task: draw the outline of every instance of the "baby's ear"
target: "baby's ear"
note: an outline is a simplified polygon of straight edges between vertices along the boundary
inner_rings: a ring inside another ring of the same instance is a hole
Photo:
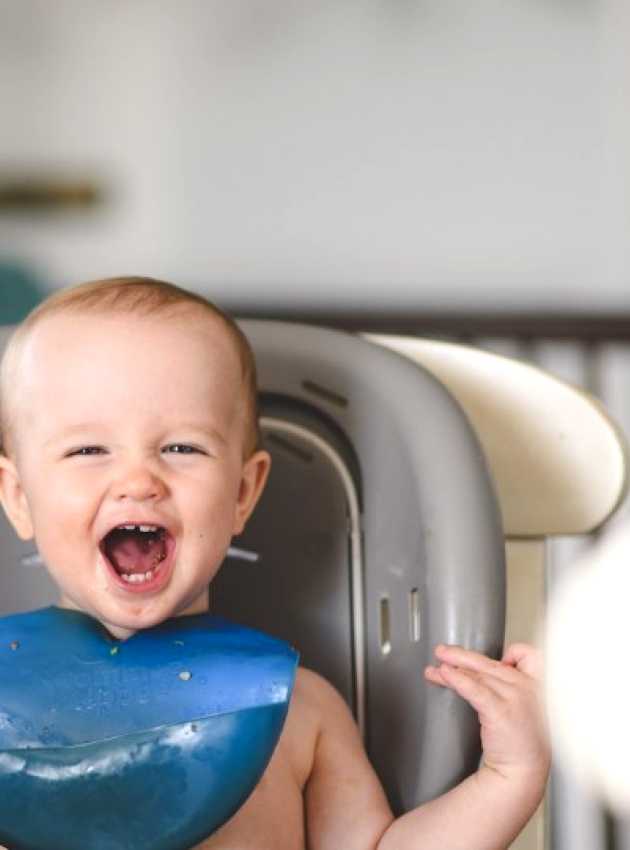
[[[28,503],[21,482],[19,474],[14,462],[4,455],[0,455],[0,501],[8,518],[13,526],[18,536],[23,540],[32,539],[34,535]]]
[[[242,532],[247,520],[253,511],[263,491],[268,475],[272,459],[267,451],[256,451],[244,464],[234,519],[233,534],[238,534]]]

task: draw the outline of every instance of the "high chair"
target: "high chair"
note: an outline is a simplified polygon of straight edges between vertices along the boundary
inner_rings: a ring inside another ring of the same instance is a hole
[[[552,536],[585,534],[599,528],[620,504],[626,485],[625,443],[599,402],[533,366],[465,346],[414,338],[368,335],[364,340],[332,330],[250,319],[241,325],[254,346],[259,369],[262,423],[274,470],[267,493],[242,538],[243,547],[261,555],[258,561],[228,561],[213,584],[213,606],[292,642],[302,653],[302,662],[332,680],[354,710],[370,756],[397,814],[442,792],[476,768],[479,755],[475,718],[456,696],[423,683],[422,672],[437,642],[458,643],[497,656],[504,642],[535,641],[545,598],[545,541]],[[548,845],[548,821],[542,808],[513,846],[514,850],[539,850]],[[401,364],[384,355],[392,350],[404,357]]]
[[[211,586],[211,610],[289,641],[300,651],[302,664],[318,671],[336,686],[355,714],[371,759],[397,814],[442,793],[477,767],[479,758],[478,725],[473,711],[453,693],[424,683],[422,672],[438,642],[457,643],[499,657],[504,641],[532,640],[543,610],[545,539],[552,535],[583,534],[600,526],[617,508],[626,483],[624,441],[599,405],[582,393],[525,364],[463,346],[404,337],[360,336],[315,327],[264,320],[240,322],[254,349],[258,365],[263,443],[273,456],[273,471],[261,503]],[[0,614],[48,605],[56,596],[32,546],[19,542],[3,520]],[[539,850],[545,846],[546,821],[541,811],[513,848]]]

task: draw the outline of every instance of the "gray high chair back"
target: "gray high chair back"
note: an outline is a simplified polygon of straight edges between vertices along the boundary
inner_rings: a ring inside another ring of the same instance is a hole
[[[338,688],[355,713],[371,759],[397,812],[439,794],[475,768],[479,758],[477,722],[471,710],[451,692],[424,685],[422,672],[437,642],[460,643],[494,655],[500,651],[504,634],[505,578],[503,535],[497,503],[479,444],[462,411],[442,385],[408,359],[353,335],[308,326],[256,320],[241,323],[258,360],[262,426],[273,463],[268,488],[239,545],[260,555],[259,562],[228,560],[211,586],[211,609],[286,639],[300,650],[303,664],[321,673]]]
[[[602,524],[618,504],[626,477],[622,440],[600,408],[582,394],[527,365],[453,344],[389,337],[367,339],[335,331],[280,322],[248,320],[241,323],[254,348],[258,365],[264,443],[273,456],[272,474],[260,504],[243,535],[234,542],[237,557],[229,557],[211,586],[211,610],[289,640],[301,653],[303,664],[321,673],[337,687],[355,713],[371,759],[397,813],[445,791],[478,766],[478,723],[472,711],[451,692],[424,684],[422,672],[438,642],[459,643],[495,656],[501,652],[505,627],[506,576],[505,543],[508,539],[508,639],[531,639],[542,608],[546,535],[582,533]],[[51,604],[56,594],[31,545],[19,542],[6,522],[1,521],[0,614]],[[543,818],[517,847],[537,850],[544,845]]]

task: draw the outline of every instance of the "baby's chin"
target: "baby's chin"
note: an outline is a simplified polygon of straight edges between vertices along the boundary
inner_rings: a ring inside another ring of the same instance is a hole
[[[99,621],[112,637],[118,640],[125,641],[141,629],[135,628],[133,629],[127,628],[110,623],[101,619]]]
[[[142,610],[133,611],[101,612],[88,609],[78,604],[68,596],[62,595],[58,603],[59,607],[83,612],[97,620],[108,632],[111,636],[118,640],[126,640],[139,631],[153,627],[173,617],[190,615],[208,612],[209,594],[207,588],[191,602],[183,602],[173,610],[163,610],[160,605],[156,611],[153,607]]]
[[[79,611],[91,617],[99,622],[107,631],[111,636],[119,640],[125,640],[141,629],[149,627],[156,623],[140,623],[136,622],[132,623],[129,618],[123,617],[111,617],[78,604],[69,597],[62,595],[59,600],[58,606],[65,609]]]

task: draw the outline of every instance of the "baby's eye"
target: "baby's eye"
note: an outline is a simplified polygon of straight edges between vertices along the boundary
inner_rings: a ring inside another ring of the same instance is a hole
[[[196,453],[207,454],[203,450],[198,447],[187,444],[169,444],[162,449],[163,452],[173,453],[190,454]]]
[[[105,449],[101,446],[85,446],[74,449],[70,451],[65,455],[66,457],[79,456],[84,456],[95,455],[105,453]]]

